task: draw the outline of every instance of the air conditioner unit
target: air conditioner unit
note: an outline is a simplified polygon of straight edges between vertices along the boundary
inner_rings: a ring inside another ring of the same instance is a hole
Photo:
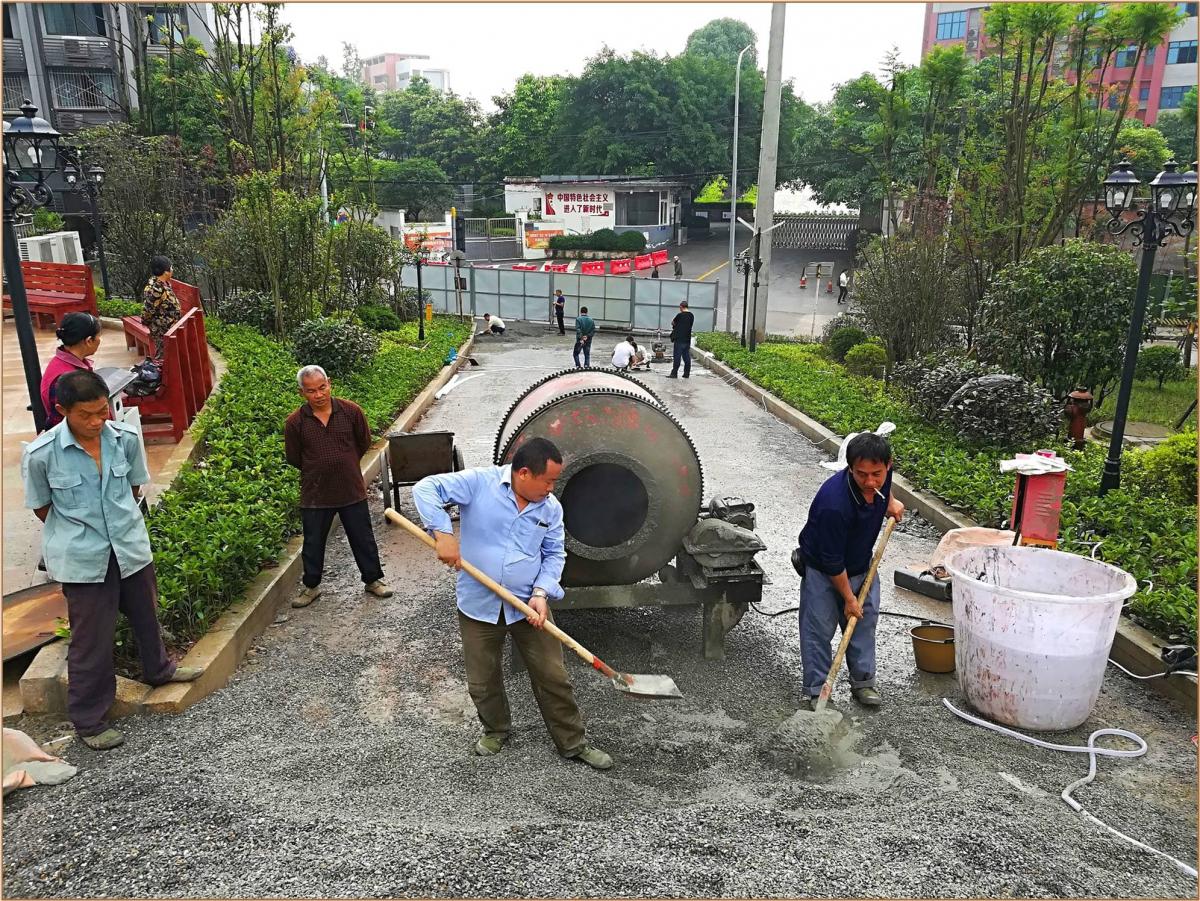
[[[83,116],[77,113],[57,112],[55,115],[58,127],[65,132],[74,130],[80,128],[83,123]]]
[[[972,28],[967,30],[966,35],[967,39],[969,40],[978,38],[978,29]]]
[[[79,265],[85,262],[78,232],[62,231],[18,240],[20,259],[24,261],[61,263]]]
[[[78,59],[85,59],[89,57],[89,46],[87,42],[74,39],[67,38],[63,40],[64,51],[68,57]]]
[[[968,38],[965,43],[965,49],[968,51],[975,51],[978,47],[978,38]]]

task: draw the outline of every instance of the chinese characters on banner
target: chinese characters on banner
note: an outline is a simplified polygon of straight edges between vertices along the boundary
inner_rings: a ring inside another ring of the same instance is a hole
[[[536,249],[545,250],[548,246],[550,238],[563,234],[563,229],[539,229],[531,227],[527,225],[525,232],[525,236],[526,246],[531,249]]]
[[[610,217],[613,209],[613,199],[612,192],[607,190],[595,190],[591,191],[566,191],[560,192],[546,191],[544,205],[546,216],[565,215],[588,215],[600,217]]]

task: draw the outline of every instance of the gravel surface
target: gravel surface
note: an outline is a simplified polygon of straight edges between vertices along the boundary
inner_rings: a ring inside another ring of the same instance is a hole
[[[283,609],[227,686],[181,716],[128,720],[126,746],[100,755],[75,742],[64,753],[80,774],[67,785],[18,792],[4,802],[4,892],[16,897],[753,896],[1015,896],[1197,897],[1196,881],[1086,822],[1057,797],[1063,786],[1087,772],[1086,756],[1046,752],[987,732],[951,717],[940,699],[960,700],[956,679],[916,671],[905,619],[885,618],[879,628],[879,679],[886,706],[870,714],[853,705],[843,676],[833,699],[852,726],[838,770],[807,773],[786,738],[800,691],[796,617],[750,614],[729,634],[725,661],[701,659],[699,611],[687,607],[561,614],[560,625],[625,671],[669,673],[686,696],[677,702],[633,701],[575,662],[571,670],[593,743],[613,753],[617,766],[605,774],[557,757],[538,715],[525,675],[508,676],[516,729],[510,746],[495,759],[469,756],[477,725],[464,682],[450,575],[405,533],[380,523],[376,528],[395,598],[381,601],[363,593],[343,537],[331,540],[325,596],[306,610]],[[690,431],[705,464],[706,493],[740,494],[756,503],[770,583],[761,607],[772,612],[794,605],[799,583],[787,559],[814,490],[828,474],[812,444],[702,368],[689,380],[667,381],[661,368],[646,378]],[[1139,760],[1101,760],[1099,780],[1078,795],[1091,812],[1136,837],[1191,862],[1196,850],[1196,761],[1191,722],[1157,695],[1111,671],[1088,727],[1054,739],[1081,745],[1091,729],[1115,725],[1144,735],[1151,752]],[[498,418],[521,388],[570,361],[571,339],[534,331],[519,340],[477,343],[478,369],[432,409],[421,428],[454,430],[468,465],[487,464]],[[926,559],[936,542],[920,529],[894,535],[883,570],[883,608],[947,620],[950,606],[891,587],[891,566]],[[62,734],[54,723],[28,719],[12,724],[40,737]],[[617,340],[602,334],[598,354]]]

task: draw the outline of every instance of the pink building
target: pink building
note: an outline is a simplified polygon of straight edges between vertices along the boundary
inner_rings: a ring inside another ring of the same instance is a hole
[[[363,84],[380,91],[389,90],[403,90],[408,87],[414,77],[422,77],[437,91],[450,92],[450,74],[448,69],[434,67],[428,63],[430,56],[413,54],[384,53],[364,60],[361,79]]]
[[[1177,3],[1188,17],[1168,35],[1163,44],[1150,50],[1138,65],[1134,86],[1132,115],[1148,125],[1153,125],[1160,111],[1178,109],[1185,94],[1197,85],[1197,59],[1198,3]],[[962,45],[970,58],[979,59],[988,51],[983,19],[988,3],[927,3],[923,35],[922,56],[935,46]],[[1107,84],[1127,81],[1135,50],[1131,47],[1118,51],[1105,77]]]

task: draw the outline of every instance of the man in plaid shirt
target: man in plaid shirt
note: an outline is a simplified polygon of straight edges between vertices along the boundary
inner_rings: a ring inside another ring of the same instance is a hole
[[[367,592],[381,598],[392,596],[392,591],[385,582],[371,523],[365,484],[361,472],[360,460],[371,444],[370,429],[362,409],[351,401],[332,397],[329,379],[322,367],[311,365],[298,370],[297,381],[306,402],[288,417],[284,428],[286,460],[301,473],[301,512],[303,528],[303,590],[292,602],[292,607],[306,607],[320,596],[326,540],[335,515],[340,518]]]

